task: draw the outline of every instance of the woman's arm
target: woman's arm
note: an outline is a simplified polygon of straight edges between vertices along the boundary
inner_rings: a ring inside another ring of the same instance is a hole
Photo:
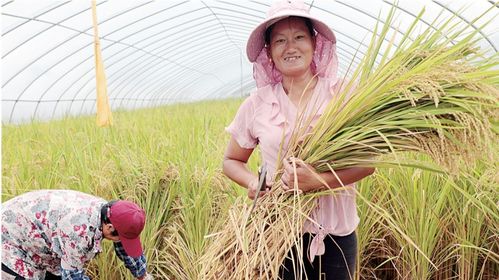
[[[125,266],[131,273],[135,278],[140,280],[145,279],[150,279],[151,276],[147,273],[147,264],[146,259],[144,253],[140,256],[135,258],[127,255],[125,251],[121,242],[113,242],[116,255],[122,260]]]
[[[223,167],[223,171],[225,175],[238,184],[248,189],[248,196],[252,199],[254,199],[258,183],[258,176],[250,171],[247,166],[247,162],[251,155],[254,149],[246,149],[241,147],[232,136],[224,154]],[[265,195],[266,191],[261,191],[259,196]]]
[[[315,173],[313,167],[298,159],[295,160],[296,166],[296,175],[298,182],[298,188],[304,192],[327,188],[336,188],[356,182],[374,173],[375,168],[369,167],[352,167],[335,171],[336,175],[331,172]],[[281,179],[285,185],[285,188],[290,189],[293,187],[294,179],[294,166],[288,161],[284,161],[284,172]],[[338,181],[338,177],[342,182]]]

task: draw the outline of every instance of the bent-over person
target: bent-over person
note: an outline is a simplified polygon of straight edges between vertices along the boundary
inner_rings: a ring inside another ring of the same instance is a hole
[[[115,252],[136,279],[147,279],[152,278],[146,271],[147,264],[140,241],[140,236],[145,224],[145,211],[133,202],[123,200],[107,201],[101,198],[80,192],[69,190],[41,190],[25,193],[15,197],[3,203],[1,211],[2,217],[2,279],[91,279],[85,274],[84,266],[102,250],[101,243],[104,238],[113,241]]]

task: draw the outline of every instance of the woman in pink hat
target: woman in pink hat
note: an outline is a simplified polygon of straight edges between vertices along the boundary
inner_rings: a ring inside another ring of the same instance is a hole
[[[276,3],[270,8],[265,21],[258,25],[250,35],[247,45],[247,56],[254,66],[254,77],[258,88],[241,105],[233,121],[226,129],[232,136],[224,155],[223,170],[228,177],[240,185],[248,189],[248,196],[253,199],[255,195],[258,182],[257,176],[248,169],[246,164],[255,147],[259,144],[262,157],[270,175],[266,182],[271,182],[280,156],[285,154],[294,128],[303,126],[302,120],[311,118],[313,122],[307,124],[310,128],[321,115],[327,105],[339,91],[344,81],[337,78],[338,62],[336,52],[336,37],[328,26],[309,13],[309,7],[301,2],[293,1],[282,1]],[[355,230],[359,222],[356,207],[354,187],[353,183],[373,173],[374,168],[355,167],[336,171],[336,173],[347,188],[317,199],[317,205],[309,217],[315,222],[306,221],[303,228],[304,260],[304,269],[296,268],[296,250],[291,250],[281,269],[281,279],[302,279],[306,275],[308,279],[351,279],[354,275],[357,246]],[[326,185],[309,171],[311,167],[297,159],[296,173],[298,180],[298,188],[303,192],[342,187],[332,172],[319,173]],[[290,158],[283,160],[284,172],[281,179],[286,186],[293,186],[294,169],[289,162]],[[264,195],[266,190],[259,194]]]

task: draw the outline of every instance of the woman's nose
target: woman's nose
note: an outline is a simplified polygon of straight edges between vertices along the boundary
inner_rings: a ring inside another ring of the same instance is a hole
[[[286,46],[286,51],[288,52],[292,51],[296,51],[296,41],[293,39],[289,40],[288,39]]]

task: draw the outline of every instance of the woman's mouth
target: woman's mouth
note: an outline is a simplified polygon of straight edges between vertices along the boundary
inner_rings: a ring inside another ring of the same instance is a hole
[[[286,57],[285,56],[284,61],[289,62],[295,61],[296,60],[300,58],[300,56],[289,56],[291,57]]]

